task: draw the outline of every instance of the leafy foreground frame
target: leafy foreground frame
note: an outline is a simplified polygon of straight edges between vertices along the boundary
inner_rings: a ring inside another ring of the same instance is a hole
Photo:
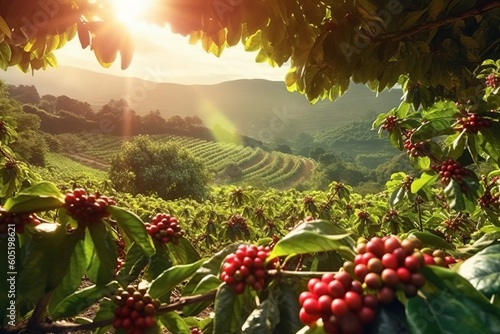
[[[162,303],[156,311],[154,326],[147,332],[158,332],[162,326],[175,333],[190,333],[193,326],[212,333],[323,333],[322,326],[303,327],[298,317],[300,306],[298,299],[300,291],[304,291],[308,280],[322,276],[325,271],[295,271],[287,268],[300,266],[297,261],[311,261],[317,263],[309,268],[339,263],[337,270],[347,260],[355,260],[356,243],[347,232],[332,223],[321,220],[305,221],[276,243],[268,255],[267,260],[281,258],[281,265],[266,271],[266,287],[259,292],[247,286],[243,293],[237,294],[232,287],[220,279],[221,266],[228,255],[237,251],[241,243],[233,243],[209,259],[201,259],[192,245],[182,236],[177,244],[163,244],[154,242],[147,232],[146,226],[134,213],[113,205],[106,207],[111,216],[95,222],[74,221],[68,214],[64,196],[51,183],[43,182],[23,190],[5,202],[5,208],[9,213],[57,210],[57,222],[42,221],[36,226],[26,225],[27,233],[17,234],[15,244],[16,263],[15,310],[16,322],[20,315],[26,319],[21,325],[4,327],[4,332],[13,333],[29,330],[35,332],[65,332],[87,329],[103,334],[112,326],[116,317],[114,295],[120,286],[124,288],[142,276],[139,288]],[[401,295],[391,303],[380,308],[375,322],[364,331],[379,333],[394,333],[405,330],[414,333],[493,333],[500,328],[498,301],[500,282],[498,234],[487,234],[470,247],[469,251],[478,253],[449,269],[433,266],[424,266],[421,271],[426,280],[418,295],[408,299]],[[429,232],[413,231],[403,236],[418,237],[424,245],[436,248],[446,246],[447,251],[457,254],[453,247]],[[127,244],[125,260],[119,271],[115,274],[118,231]],[[77,316],[98,301],[99,309],[93,320]],[[199,319],[194,317],[213,303],[215,308],[213,318]],[[84,275],[95,284],[76,292]],[[9,238],[1,238],[3,248],[11,246]],[[180,291],[182,296],[172,303],[173,291]],[[9,324],[9,314],[4,314],[4,324]],[[4,293],[2,303],[9,305]],[[9,268],[3,268],[3,273],[9,272]]]

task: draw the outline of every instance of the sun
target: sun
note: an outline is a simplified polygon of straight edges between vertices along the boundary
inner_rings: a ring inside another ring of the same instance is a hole
[[[144,24],[143,18],[150,12],[153,5],[154,0],[112,0],[113,5],[115,14],[117,19],[128,27],[128,28],[133,29],[138,26]]]

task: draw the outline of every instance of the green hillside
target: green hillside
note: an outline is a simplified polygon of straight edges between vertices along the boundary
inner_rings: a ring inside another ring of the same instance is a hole
[[[219,184],[251,184],[258,187],[273,187],[279,189],[291,188],[298,184],[307,180],[311,175],[315,164],[312,160],[305,158],[278,152],[268,152],[258,148],[251,148],[232,144],[207,141],[190,137],[183,137],[171,135],[157,135],[150,138],[162,142],[175,141],[187,149],[198,158],[202,159],[214,176],[214,181]],[[78,145],[65,155],[85,165],[106,170],[113,155],[119,151],[123,142],[127,140],[120,137],[103,135],[93,136],[91,145],[86,136],[79,135],[80,140]]]
[[[162,116],[167,118],[174,115],[187,116],[199,115],[209,127],[219,124],[226,128],[268,143],[277,137],[292,139],[300,132],[311,133],[364,117],[387,111],[400,103],[401,90],[385,91],[377,95],[363,85],[352,84],[346,94],[334,102],[328,101],[321,101],[312,106],[303,95],[288,92],[283,82],[256,79],[231,81],[210,85],[184,85],[168,83],[153,83],[135,78],[127,78],[93,72],[75,68],[62,66],[45,72],[38,72],[33,76],[27,76],[10,70],[5,73],[3,80],[10,84],[34,85],[41,94],[65,95],[78,100],[88,102],[96,111],[110,100],[124,98],[128,100],[130,105],[140,116],[152,110],[159,110]],[[132,89],[139,87],[150,87],[140,100],[134,99]],[[56,76],[59,80],[52,80]]]

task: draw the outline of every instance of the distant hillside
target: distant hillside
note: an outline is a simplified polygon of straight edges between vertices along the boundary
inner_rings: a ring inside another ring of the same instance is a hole
[[[311,133],[346,122],[357,119],[368,114],[384,112],[398,105],[401,94],[400,90],[395,90],[376,95],[363,85],[353,85],[345,95],[334,102],[324,101],[312,105],[300,94],[288,92],[283,82],[276,82],[264,80],[240,80],[211,85],[183,85],[167,83],[156,83],[134,78],[126,78],[93,72],[70,67],[61,67],[44,71],[36,72],[34,76],[22,73],[13,67],[2,74],[2,79],[11,84],[35,85],[40,94],[65,95],[89,103],[97,109],[111,99],[127,98],[130,104],[139,114],[158,109],[165,118],[175,115],[199,115],[209,126],[218,123],[225,127],[229,124],[233,124],[239,132],[256,138],[265,142],[271,141],[273,137],[293,138],[297,133],[304,132]]]
[[[215,177],[214,182],[218,184],[251,184],[262,188],[273,187],[280,189],[287,189],[292,188],[306,181],[311,177],[315,164],[314,160],[278,152],[267,152],[259,148],[245,147],[238,145],[209,141],[188,137],[165,135],[157,135],[150,138],[162,142],[177,142],[203,161],[209,170]],[[129,138],[101,135],[92,135],[90,145],[88,135],[78,135],[79,142],[73,147],[71,152],[65,152],[65,155],[85,165],[102,170],[107,170],[112,157],[121,149],[122,145]]]

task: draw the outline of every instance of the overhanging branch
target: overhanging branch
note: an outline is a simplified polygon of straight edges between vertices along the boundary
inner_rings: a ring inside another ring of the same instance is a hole
[[[496,0],[494,1],[489,1],[465,11],[455,16],[448,17],[438,20],[413,27],[406,30],[382,34],[372,40],[377,42],[385,40],[398,41],[400,40],[416,34],[432,30],[451,23],[481,14],[500,7],[500,0]]]

